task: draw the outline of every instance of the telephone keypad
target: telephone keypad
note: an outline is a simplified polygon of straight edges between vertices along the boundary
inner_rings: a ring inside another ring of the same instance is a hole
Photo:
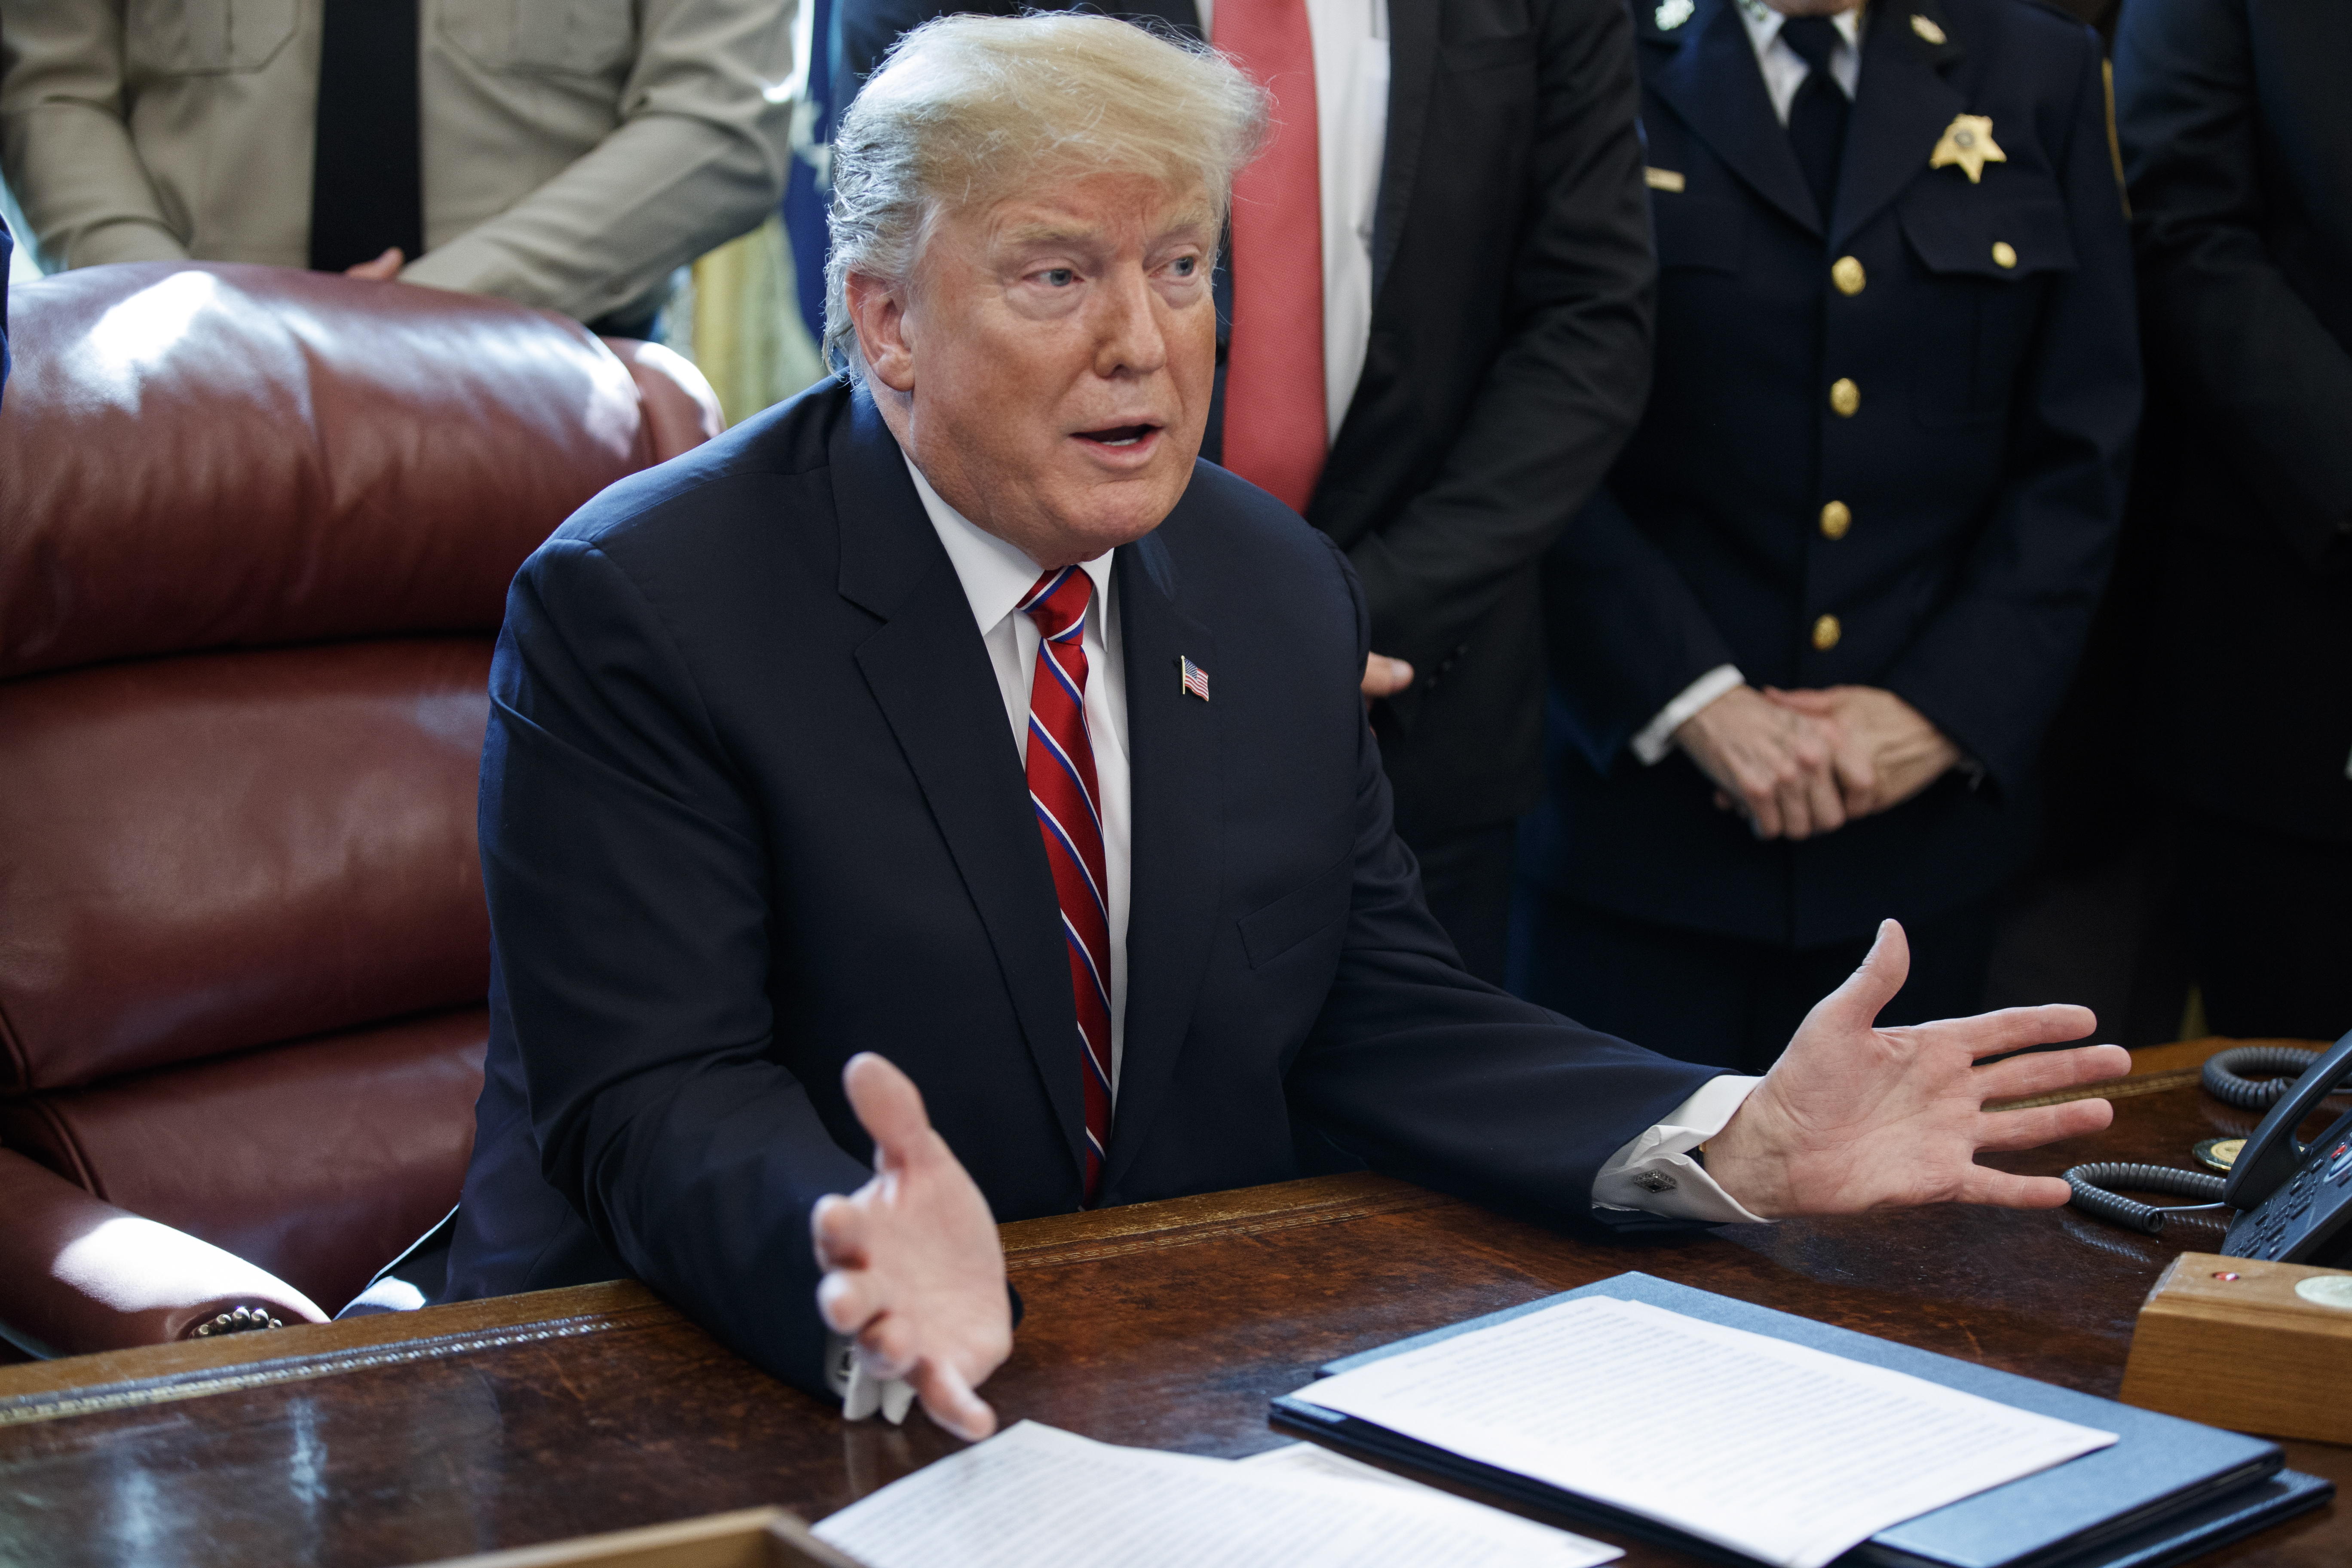
[[[2349,1116],[2307,1153],[2303,1166],[2263,1204],[2237,1216],[2221,1247],[2223,1255],[2274,1261],[2303,1252],[2305,1261],[2321,1261],[2342,1251],[2345,1237],[2334,1236],[2352,1215],[2352,1194],[2336,1190],[2352,1182],[2352,1121]]]

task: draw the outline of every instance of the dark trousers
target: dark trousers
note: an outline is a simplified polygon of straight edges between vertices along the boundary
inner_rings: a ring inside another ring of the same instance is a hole
[[[1870,948],[1869,937],[1802,950],[1651,925],[1528,887],[1522,890],[1516,913],[1511,989],[1528,999],[1638,1045],[1680,1059],[1760,1074],[1777,1058],[1812,1005],[1849,977]],[[1887,1026],[1978,1013],[1995,927],[1995,900],[1986,899],[1906,928],[1912,959],[1908,980],[1877,1020]]]
[[[1419,861],[1424,895],[1432,913],[1451,936],[1465,968],[1475,976],[1498,986],[1504,984],[1508,956],[1517,823],[1505,824],[1404,841]]]
[[[2203,812],[2189,811],[2181,819],[2181,874],[2193,958],[2209,1027],[2216,1034],[2240,1037],[2333,1040],[2352,1027],[2352,845],[2304,838]]]

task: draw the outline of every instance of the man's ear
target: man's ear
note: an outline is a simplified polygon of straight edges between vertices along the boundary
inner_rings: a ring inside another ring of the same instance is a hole
[[[915,385],[915,353],[909,336],[902,288],[868,275],[852,272],[845,279],[845,300],[869,376],[901,395],[912,393]]]

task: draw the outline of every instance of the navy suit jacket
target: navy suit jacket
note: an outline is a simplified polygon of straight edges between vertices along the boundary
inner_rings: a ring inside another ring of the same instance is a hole
[[[2116,39],[2116,89],[2123,152],[2131,184],[2152,391],[2142,495],[2158,573],[2147,646],[2142,773],[2197,805],[2301,837],[2352,844],[2352,8],[2328,0],[2131,0]]]
[[[1640,919],[1760,942],[1808,946],[1864,935],[1885,915],[1920,920],[1994,888],[2031,849],[2033,757],[2078,658],[2112,558],[2140,396],[2131,269],[2095,36],[2075,22],[2028,0],[1918,0],[1872,7],[1832,212],[1818,213],[1733,0],[1700,0],[1691,8],[1637,6],[1648,163],[1679,178],[1651,189],[1660,274],[1655,384],[1643,424],[1605,485],[1546,563],[1558,728],[1551,795],[1533,858],[1555,890]],[[1802,844],[1764,843],[1712,804],[1713,785],[1679,752],[1647,769],[1630,754],[1629,740],[1693,679],[1728,662],[1759,685],[1885,687],[1909,701],[1984,770],[1978,784],[1956,771],[1906,805]],[[2005,161],[1984,165],[1980,184],[1929,155],[1961,113],[1985,116]],[[1828,403],[1839,377],[1859,387],[1859,410],[1843,417]],[[1832,500],[1851,509],[1850,531],[1831,539],[1820,521]],[[1831,268],[1847,257],[1864,268],[1858,293],[1836,288]],[[1833,647],[1811,636],[1824,614],[1841,625]]]
[[[869,1148],[838,1084],[852,1053],[878,1050],[911,1074],[947,1141],[1004,1220],[1080,1207],[1082,1115],[1076,1018],[1055,892],[1000,693],[961,585],[871,400],[830,383],[593,500],[530,558],[514,584],[494,666],[479,823],[495,952],[488,1065],[451,1263],[451,1300],[634,1274],[758,1364],[813,1389],[822,1384],[808,1209],[867,1180]],[[1130,732],[1133,824],[1127,1030],[1102,1203],[1115,1205],[1289,1178],[1325,1140],[1375,1168],[1467,1194],[1584,1218],[1599,1165],[1714,1074],[1585,1030],[1467,977],[1424,907],[1358,692],[1368,635],[1361,595],[1336,546],[1262,492],[1204,463],[1165,523],[1115,559]],[[1213,701],[1183,693],[1180,656],[1208,671]]]

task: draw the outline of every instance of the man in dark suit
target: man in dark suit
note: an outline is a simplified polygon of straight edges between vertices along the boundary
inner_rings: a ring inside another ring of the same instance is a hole
[[[1630,23],[1622,0],[1121,0],[1101,7],[1234,53],[1281,100],[1275,156],[1313,133],[1297,184],[1239,193],[1206,456],[1276,494],[1341,545],[1362,584],[1372,631],[1366,689],[1395,795],[1398,830],[1419,859],[1429,900],[1473,973],[1500,984],[1506,963],[1514,825],[1541,791],[1542,649],[1537,569],[1542,552],[1597,483],[1630,432],[1647,384],[1652,268],[1644,226]],[[1013,16],[1023,0],[841,0],[836,16],[835,81],[859,82],[905,31],[945,11]],[[1307,373],[1307,384],[1252,392],[1254,351]],[[1287,16],[1312,60],[1269,58],[1258,34]],[[1251,224],[1304,216],[1304,257]],[[1305,419],[1295,439],[1269,434],[1268,399]],[[1254,291],[1277,285],[1299,295],[1255,309]],[[1295,329],[1319,320],[1321,340]]]
[[[2095,37],[2056,12],[2014,0],[1921,0],[1857,11],[1838,0],[1654,0],[1636,7],[1652,203],[1661,268],[1656,384],[1642,426],[1603,488],[1547,563],[1559,735],[1550,797],[1531,847],[1523,982],[1532,998],[1690,1058],[1762,1068],[1822,986],[1851,969],[1884,916],[1905,920],[1924,954],[1892,1016],[1958,1016],[1979,1005],[1997,894],[2030,848],[2035,818],[2032,761],[2074,665],[2110,563],[2139,396],[2130,272]]]
[[[942,22],[871,83],[837,139],[829,331],[855,370],[677,461],[614,487],[562,528],[519,574],[494,667],[480,830],[496,958],[487,1076],[445,1294],[454,1299],[635,1275],[759,1365],[813,1390],[908,1374],[935,1416],[974,1436],[992,1420],[971,1391],[1010,1349],[1011,1316],[992,1222],[1286,1178],[1327,1142],[1379,1170],[1600,1226],[1640,1227],[1949,1199],[2054,1205],[2065,1185],[1979,1168],[1972,1156],[2105,1124],[2104,1101],[1983,1116],[1981,1100],[2114,1076],[2126,1054],[2107,1046],[1975,1067],[1983,1054],[2087,1033],[2081,1008],[2029,1009],[1887,1037],[1870,1022],[1905,967],[1899,928],[1815,1015],[1781,1069],[1759,1083],[1669,1060],[1528,1005],[1464,973],[1421,897],[1358,690],[1368,643],[1366,603],[1342,554],[1276,500],[1196,458],[1214,372],[1210,268],[1230,185],[1263,126],[1261,96],[1234,67],[1101,17]]]
[[[2116,78],[2122,151],[2131,195],[2152,395],[2142,477],[2157,581],[2142,667],[2147,701],[2140,772],[2182,807],[2184,889],[2208,1025],[2227,1035],[2331,1038],[2352,1023],[2352,10],[2323,3],[2248,5],[2229,0],[2131,0],[2116,42]]]

